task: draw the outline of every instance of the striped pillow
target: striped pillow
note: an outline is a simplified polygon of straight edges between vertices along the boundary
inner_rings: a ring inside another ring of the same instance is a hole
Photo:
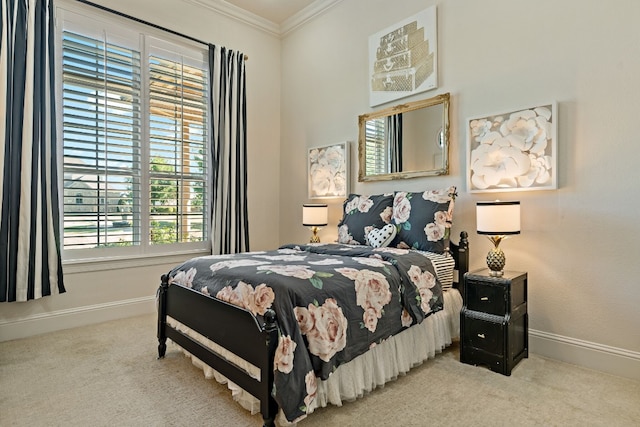
[[[452,288],[454,279],[455,259],[448,253],[442,254],[424,251],[417,251],[430,259],[434,267],[437,276],[441,283],[442,289],[447,289]]]

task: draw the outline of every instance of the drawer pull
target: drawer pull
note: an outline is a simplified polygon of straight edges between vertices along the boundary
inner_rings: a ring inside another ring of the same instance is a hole
[[[485,335],[483,334],[477,334],[478,337],[484,339],[485,337]]]
[[[489,298],[485,296],[486,297],[481,297],[480,300],[483,301],[488,301],[489,299]]]

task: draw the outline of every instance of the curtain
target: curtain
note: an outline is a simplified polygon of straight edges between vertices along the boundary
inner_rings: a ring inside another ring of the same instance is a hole
[[[53,0],[0,0],[2,2],[0,36],[0,143],[0,283],[0,302],[25,301],[65,291],[63,281],[60,251],[60,241],[55,117]]]
[[[402,159],[403,153],[402,142],[403,136],[402,113],[388,116],[386,125],[389,151],[390,155],[390,173],[400,172],[403,170]]]
[[[249,251],[249,240],[247,198],[247,169],[245,63],[244,54],[209,44],[210,96],[212,121],[212,145],[211,149],[212,169],[212,254],[225,254]]]

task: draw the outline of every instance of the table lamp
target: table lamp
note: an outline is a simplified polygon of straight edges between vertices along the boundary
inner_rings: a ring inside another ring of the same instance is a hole
[[[312,232],[310,243],[319,243],[320,241],[319,237],[317,234],[319,227],[328,225],[328,204],[303,204],[303,225],[311,228]]]
[[[506,258],[503,251],[499,247],[500,242],[507,237],[511,235],[520,234],[520,201],[492,201],[490,202],[477,202],[476,206],[477,228],[477,233],[487,236],[493,243],[494,247],[488,254],[486,260],[492,276],[499,277],[503,275]]]

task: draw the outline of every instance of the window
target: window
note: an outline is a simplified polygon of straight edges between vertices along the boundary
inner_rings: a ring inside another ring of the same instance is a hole
[[[65,259],[172,252],[208,248],[208,204],[207,191],[208,91],[207,49],[149,33],[148,27],[116,17],[93,16],[98,11],[78,12],[58,9],[59,53],[58,80],[61,111],[60,142],[62,146],[63,242]]]
[[[368,120],[366,121],[365,128],[365,153],[366,175],[376,175],[389,173],[387,153],[388,152],[387,137],[385,130],[385,117]]]

